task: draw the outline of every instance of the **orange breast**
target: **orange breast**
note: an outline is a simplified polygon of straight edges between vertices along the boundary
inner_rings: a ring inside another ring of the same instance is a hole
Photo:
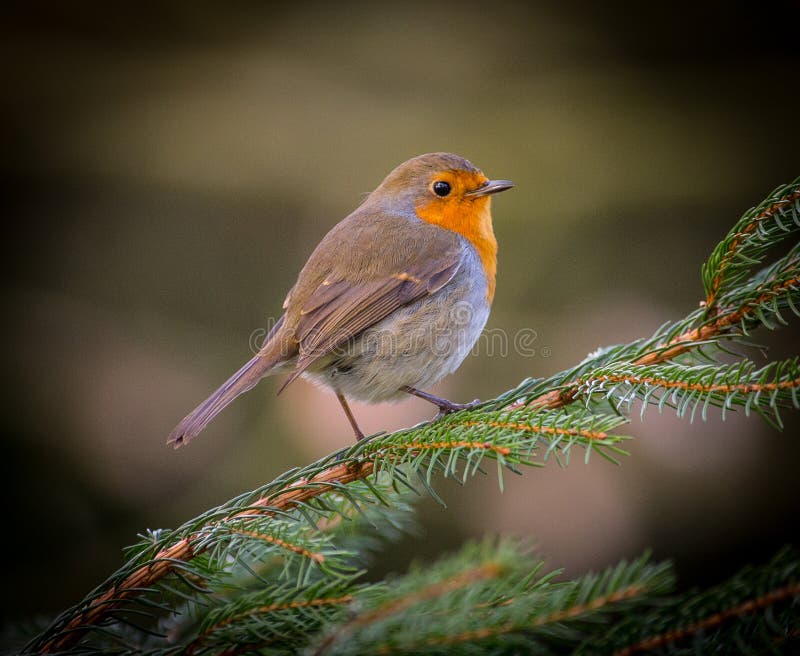
[[[487,284],[486,300],[491,305],[495,290],[497,259],[497,242],[493,232],[491,214],[491,198],[487,197],[471,198],[434,199],[416,207],[416,214],[426,222],[446,228],[462,235],[474,246],[480,258]]]

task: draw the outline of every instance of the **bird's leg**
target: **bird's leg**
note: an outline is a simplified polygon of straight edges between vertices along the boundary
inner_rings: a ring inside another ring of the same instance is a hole
[[[363,440],[365,436],[359,427],[353,414],[343,394],[337,392],[337,397],[350,423],[355,435],[357,441]]]
[[[471,402],[462,404],[454,403],[448,400],[409,386],[401,386],[401,391],[408,393],[423,399],[437,406],[439,410],[436,419],[456,411],[471,409],[481,402],[477,399]]]

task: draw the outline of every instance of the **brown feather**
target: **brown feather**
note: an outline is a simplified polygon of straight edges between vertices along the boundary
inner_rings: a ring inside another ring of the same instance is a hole
[[[457,236],[448,231],[422,224],[426,238],[425,243],[411,245],[404,262],[395,262],[391,269],[366,273],[362,271],[360,276],[340,270],[329,271],[310,293],[306,292],[304,302],[297,308],[300,294],[290,293],[288,311],[294,320],[294,335],[300,349],[295,369],[281,388],[280,392],[308,368],[365,330],[389,316],[398,308],[438,291],[455,275],[461,261],[462,245]],[[363,233],[362,239],[350,244],[349,252],[360,251],[365,245],[372,246],[371,260],[375,261],[375,251],[383,250],[373,244],[364,244]],[[397,221],[407,222],[406,217],[398,217]],[[301,275],[298,287],[304,282]],[[391,256],[398,258],[395,251]]]

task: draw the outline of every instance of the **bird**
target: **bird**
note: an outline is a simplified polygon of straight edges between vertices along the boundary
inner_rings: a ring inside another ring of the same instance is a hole
[[[492,227],[491,196],[515,186],[508,180],[492,180],[465,158],[451,153],[438,152],[419,155],[395,167],[352,213],[330,229],[311,254],[283,303],[283,314],[268,333],[256,354],[176,426],[167,439],[176,448],[191,441],[234,399],[253,388],[264,376],[288,374],[278,393],[300,376],[335,392],[357,440],[365,438],[347,401],[356,400],[372,403],[391,402],[413,395],[437,405],[437,417],[476,406],[477,402],[458,404],[423,390],[456,370],[471,350],[486,324],[495,292],[498,245]]]

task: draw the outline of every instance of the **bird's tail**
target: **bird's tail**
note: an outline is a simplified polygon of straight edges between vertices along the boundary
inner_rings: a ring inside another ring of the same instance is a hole
[[[177,448],[187,443],[196,436],[225,408],[240,395],[250,390],[277,364],[282,360],[281,353],[270,353],[271,349],[265,349],[250,360],[234,374],[217,390],[184,418],[171,433],[167,442]]]

